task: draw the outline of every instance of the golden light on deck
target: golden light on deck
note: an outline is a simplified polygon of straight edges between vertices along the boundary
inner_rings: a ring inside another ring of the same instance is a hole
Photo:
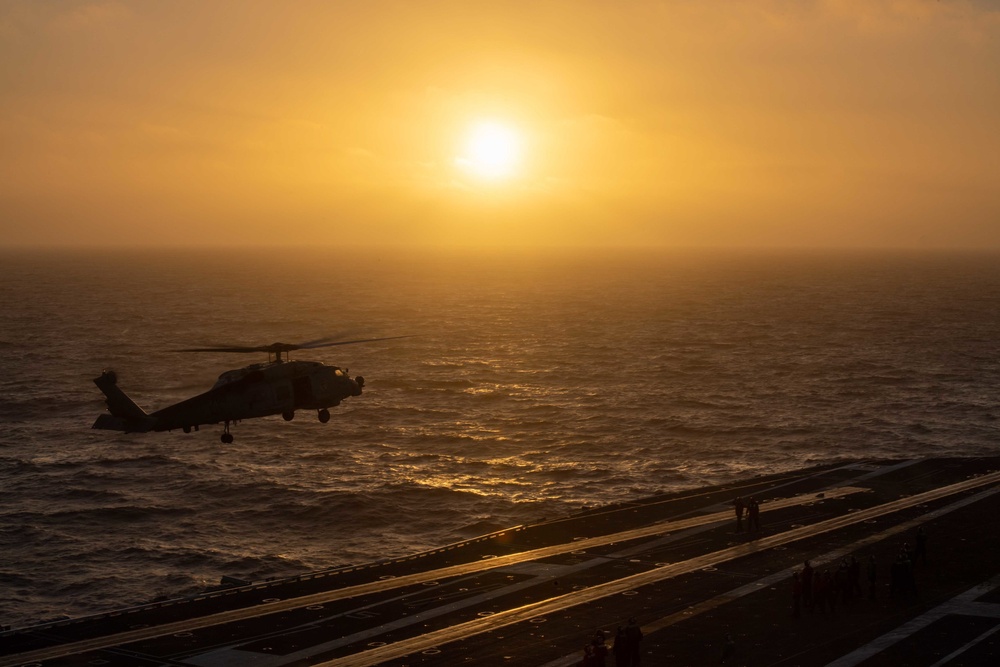
[[[521,162],[522,141],[521,136],[512,128],[501,123],[490,121],[482,121],[472,126],[466,134],[462,155],[456,158],[456,165],[465,172],[489,180],[498,180],[514,176]]]

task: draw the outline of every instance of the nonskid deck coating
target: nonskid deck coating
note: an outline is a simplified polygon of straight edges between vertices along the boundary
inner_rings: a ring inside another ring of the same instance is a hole
[[[122,638],[100,638],[105,648],[48,659],[44,664],[198,665],[423,664],[510,664],[539,665],[562,660],[569,665],[596,627],[612,627],[634,613],[647,627],[648,664],[657,664],[656,645],[671,646],[671,664],[697,664],[708,655],[700,645],[684,659],[669,636],[685,626],[693,629],[700,622],[695,618],[668,628],[654,628],[650,593],[663,583],[631,581],[635,588],[596,597],[596,601],[564,610],[563,615],[534,616],[521,623],[452,644],[439,643],[419,650],[421,637],[479,619],[488,627],[492,610],[455,604],[458,597],[482,595],[476,603],[489,607],[543,604],[557,596],[552,594],[553,576],[570,576],[555,583],[564,590],[579,586],[597,588],[594,577],[617,580],[664,568],[641,558],[614,558],[599,552],[629,547],[641,556],[645,544],[658,555],[654,543],[666,540],[689,560],[742,545],[747,554],[731,553],[739,570],[753,576],[767,558],[795,563],[791,550],[816,550],[811,544],[827,538],[802,536],[805,541],[786,546],[777,535],[801,530],[792,525],[828,520],[899,500],[901,496],[955,483],[999,466],[996,458],[882,463],[870,462],[808,470],[796,475],[753,480],[750,484],[678,494],[624,507],[592,510],[574,517],[513,531],[432,555],[356,568],[354,573],[368,574],[370,589],[338,594],[343,602],[331,604],[300,596],[295,603],[288,599],[324,580],[307,578],[267,585],[258,594],[282,598],[286,611],[236,625],[212,624],[189,630],[139,628],[159,637],[116,648],[110,646]],[[849,500],[819,499],[811,507],[803,503],[767,513],[764,537],[753,541],[733,533],[729,511],[715,517],[736,494],[786,498],[791,492],[820,492],[829,485],[842,486],[847,480],[869,487],[872,493],[850,495]],[[474,570],[497,570],[508,554],[524,568],[534,560],[520,557],[521,542],[535,547],[546,536],[557,551],[591,564],[571,573],[572,565],[537,566],[534,572],[524,570],[508,585],[477,593]],[[74,643],[72,632],[58,638],[59,627],[9,633],[0,647],[3,665],[24,664],[34,658],[17,648],[43,644]],[[713,598],[719,574],[694,571],[670,587],[681,598],[668,605],[678,612]],[[659,537],[653,527],[628,539],[628,544],[602,545],[598,536],[619,527],[662,521],[669,516],[676,522],[693,519],[688,530],[673,529],[671,536]],[[906,523],[935,509],[917,505],[949,504],[928,497],[879,519],[860,518],[855,528],[839,527],[837,533],[878,534],[866,521]],[[449,559],[463,560],[470,570],[441,576],[466,578],[467,587],[438,581],[442,593],[450,585],[451,593],[435,605],[431,593],[438,587],[418,575]],[[413,651],[406,657],[388,657],[380,664],[364,658],[365,651],[380,643],[397,644],[397,651]],[[141,625],[155,626],[164,608],[132,612]],[[308,626],[325,640],[311,646],[291,645],[301,640]],[[724,605],[707,615],[726,615],[726,607],[746,606],[761,594],[744,595],[738,604]],[[86,634],[95,635],[104,626],[120,629],[121,622],[91,621]],[[362,634],[368,641],[342,644],[335,650],[321,646]],[[475,562],[477,554],[499,561],[494,568]],[[997,482],[985,477],[969,486],[992,488]],[[981,561],[978,584],[993,576]],[[260,600],[247,606],[264,610],[276,603]],[[983,505],[973,501],[965,511],[974,517]],[[421,613],[406,604],[421,595]],[[773,664],[744,657],[742,664]],[[747,629],[760,623],[743,621],[738,626]],[[960,523],[950,519],[945,525],[958,529]],[[185,605],[168,606],[174,615]],[[238,600],[235,594],[214,600]],[[787,664],[824,664],[805,661]],[[977,574],[972,567],[962,574]]]

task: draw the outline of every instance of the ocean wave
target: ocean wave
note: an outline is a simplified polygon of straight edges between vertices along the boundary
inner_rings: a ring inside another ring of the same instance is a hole
[[[339,277],[276,252],[268,255],[266,289],[247,289],[239,252],[205,266],[176,255],[151,255],[138,264],[123,255],[114,273],[86,261],[0,267],[4,284],[22,295],[0,323],[0,348],[10,351],[0,383],[0,481],[5,503],[0,515],[0,544],[6,556],[0,583],[14,592],[0,602],[0,617],[11,623],[203,590],[224,574],[252,579],[398,555],[560,513],[677,489],[752,478],[756,474],[842,460],[995,453],[1000,341],[990,333],[1000,328],[1000,262],[977,267],[958,261],[947,275],[892,271],[892,257],[838,264],[768,261],[766,269],[747,260],[681,262],[601,256],[602,272],[583,260],[536,264],[489,262],[383,263],[349,291],[338,289]],[[257,360],[191,359],[162,351],[207,340],[253,343],[250,329],[272,340],[308,340],[344,330],[343,321],[366,322],[381,334],[416,333],[418,338],[300,353],[299,358],[335,363],[367,378],[365,393],[338,406],[329,425],[310,418],[249,420],[234,426],[235,444],[220,445],[221,426],[196,433],[118,434],[88,428],[106,407],[91,379],[104,366],[118,369],[138,404],[188,397],[181,387],[209,385],[218,372]],[[897,303],[900,288],[914,289],[919,281],[920,303]],[[758,277],[742,283],[738,295],[731,288],[733,275]]]

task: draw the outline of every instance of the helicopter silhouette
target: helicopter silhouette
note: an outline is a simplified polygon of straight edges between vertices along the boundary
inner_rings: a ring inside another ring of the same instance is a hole
[[[242,420],[279,414],[288,422],[294,418],[296,410],[316,410],[320,422],[325,423],[330,420],[329,408],[339,405],[345,398],[361,395],[365,382],[363,377],[350,378],[346,370],[314,361],[290,360],[288,355],[291,351],[405,338],[410,336],[337,341],[327,338],[298,344],[276,343],[264,346],[224,346],[182,349],[177,352],[268,353],[268,361],[224,372],[208,391],[151,413],[146,413],[117,384],[117,373],[107,369],[94,381],[104,394],[109,413],[99,416],[91,428],[137,433],[170,431],[178,428],[188,434],[202,425],[224,423],[221,441],[227,444],[234,442],[229,426]]]

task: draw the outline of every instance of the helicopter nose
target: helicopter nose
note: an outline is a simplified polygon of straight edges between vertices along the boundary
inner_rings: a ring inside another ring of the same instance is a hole
[[[354,379],[355,386],[352,393],[353,396],[361,396],[362,392],[365,381],[362,376],[356,376]]]

